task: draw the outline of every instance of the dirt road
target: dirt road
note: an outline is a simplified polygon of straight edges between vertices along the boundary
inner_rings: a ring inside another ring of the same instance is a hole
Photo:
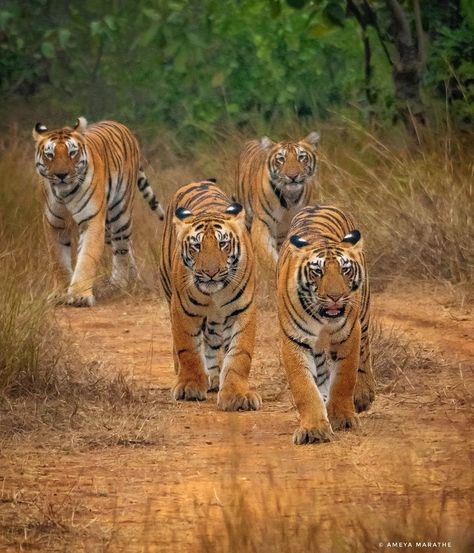
[[[275,314],[259,312],[257,351],[253,366],[252,383],[264,397],[264,410],[254,413],[223,413],[216,410],[216,395],[211,393],[204,403],[173,403],[169,397],[173,379],[169,317],[165,303],[142,300],[138,304],[132,300],[107,301],[90,310],[58,309],[58,321],[72,336],[84,359],[95,359],[130,376],[161,404],[164,417],[160,423],[158,443],[89,449],[62,453],[34,450],[11,463],[4,476],[8,486],[32,484],[37,489],[74,499],[78,504],[74,523],[96,529],[81,542],[86,551],[194,551],[206,527],[215,525],[217,534],[227,532],[216,523],[232,500],[232,485],[259,502],[271,488],[283,497],[294,496],[297,511],[300,497],[302,522],[316,515],[322,521],[368,505],[380,523],[389,521],[397,505],[404,503],[408,485],[415,500],[438,509],[440,489],[447,495],[447,518],[442,537],[455,542],[466,524],[466,508],[472,483],[465,432],[470,419],[468,388],[472,390],[472,377],[474,324],[472,316],[450,307],[447,299],[418,298],[419,291],[398,295],[392,290],[375,296],[375,314],[385,328],[399,327],[423,348],[434,349],[447,357],[457,356],[458,362],[448,365],[442,361],[400,376],[398,385],[381,384],[373,409],[361,417],[362,431],[339,433],[336,443],[296,448],[290,438],[298,422],[288,394],[283,371],[278,362]],[[382,538],[375,525],[369,539],[377,542]],[[314,513],[306,512],[308,502],[314,505]],[[405,536],[425,540],[433,536]]]

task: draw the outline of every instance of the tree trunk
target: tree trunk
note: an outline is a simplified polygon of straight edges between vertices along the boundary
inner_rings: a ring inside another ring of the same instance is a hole
[[[372,83],[373,69],[371,47],[367,30],[368,22],[361,10],[354,0],[347,0],[347,5],[351,14],[356,18],[361,30],[361,37],[364,49],[364,64],[365,86],[365,93],[369,108],[369,120],[372,125],[375,115],[374,107],[377,100],[377,93]]]
[[[393,78],[395,89],[395,98],[398,112],[408,131],[413,134],[419,139],[418,125],[425,126],[425,116],[420,94],[420,67],[419,52],[406,15],[398,0],[384,0],[391,15],[393,27],[391,32],[398,55],[393,67]]]

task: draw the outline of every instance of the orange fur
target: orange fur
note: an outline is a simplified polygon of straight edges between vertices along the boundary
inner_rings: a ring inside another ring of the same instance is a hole
[[[358,427],[356,412],[367,409],[374,398],[374,382],[371,368],[369,290],[367,270],[360,235],[355,229],[353,219],[329,205],[303,209],[293,220],[287,239],[281,249],[278,267],[278,307],[282,357],[291,389],[301,420],[300,427],[293,436],[296,444],[331,440],[335,429]]]
[[[317,157],[316,146],[319,140],[319,133],[313,132],[299,142],[286,141],[275,143],[265,136],[259,141],[255,140],[247,143],[240,155],[236,179],[236,196],[246,210],[248,227],[260,262],[275,270],[278,257],[278,251],[286,235],[292,219],[299,210],[310,202],[313,185],[313,178],[317,169]]]
[[[167,211],[160,267],[162,285],[169,304],[172,328],[174,361],[177,377],[172,396],[177,400],[204,400],[207,391],[218,391],[218,409],[230,411],[260,409],[261,397],[248,389],[248,381],[255,340],[255,307],[254,296],[255,280],[252,250],[244,219],[245,214],[240,204],[233,204],[221,190],[211,182],[204,181],[183,186],[176,193]],[[218,358],[223,349],[223,362]]]
[[[125,286],[131,278],[138,276],[130,244],[132,225],[131,212],[137,185],[152,209],[157,210],[163,219],[163,213],[140,166],[140,154],[137,140],[127,128],[119,123],[107,121],[88,126],[85,118],[80,118],[76,126],[49,131],[41,124],[37,124],[32,134],[36,142],[36,169],[43,179],[45,226],[56,275],[67,276],[69,283],[66,300],[68,304],[79,306],[90,306],[94,304],[93,286],[105,242],[112,244],[113,260],[111,284],[119,286]],[[71,262],[70,221],[77,225],[79,232],[79,249],[74,271]]]

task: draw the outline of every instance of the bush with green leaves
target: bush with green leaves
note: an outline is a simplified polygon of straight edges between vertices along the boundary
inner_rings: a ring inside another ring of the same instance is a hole
[[[355,110],[363,117],[375,114],[379,120],[390,120],[394,109],[393,67],[396,61],[387,0],[206,0],[116,0],[112,3],[93,0],[30,0],[26,2],[4,0],[0,7],[0,90],[5,99],[20,96],[46,100],[52,111],[58,113],[84,113],[93,118],[115,117],[144,126],[160,124],[188,134],[210,131],[215,125],[228,122],[243,126],[255,116],[267,119],[285,117],[324,117],[334,111]],[[456,82],[461,95],[453,105],[462,118],[471,115],[472,51],[473,24],[469,15],[469,3],[436,1],[421,4],[423,33],[429,38],[430,56],[423,77],[425,96],[444,97],[443,83],[448,80],[452,88]],[[412,29],[415,25],[412,2],[397,0]]]

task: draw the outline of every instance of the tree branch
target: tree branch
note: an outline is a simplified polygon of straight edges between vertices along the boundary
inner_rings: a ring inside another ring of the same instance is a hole
[[[411,42],[411,34],[410,27],[404,12],[398,1],[399,0],[385,0],[386,4],[388,8],[392,13],[393,18],[397,26],[398,35],[400,40],[404,42]]]
[[[421,72],[425,68],[426,64],[427,55],[426,48],[425,35],[423,31],[421,13],[420,5],[418,0],[413,0],[413,5],[414,11],[416,32],[417,36],[418,54],[418,60],[420,67]]]
[[[366,97],[370,106],[374,105],[378,96],[372,86],[373,67],[372,66],[372,55],[370,43],[367,31],[368,22],[357,5],[353,0],[347,0],[347,5],[349,10],[354,16],[358,22],[361,29],[362,39],[364,50],[365,89]]]
[[[394,65],[384,39],[383,34],[379,26],[375,10],[371,7],[367,0],[363,0],[364,9],[368,23],[375,29],[377,35],[388,62],[390,66]]]

